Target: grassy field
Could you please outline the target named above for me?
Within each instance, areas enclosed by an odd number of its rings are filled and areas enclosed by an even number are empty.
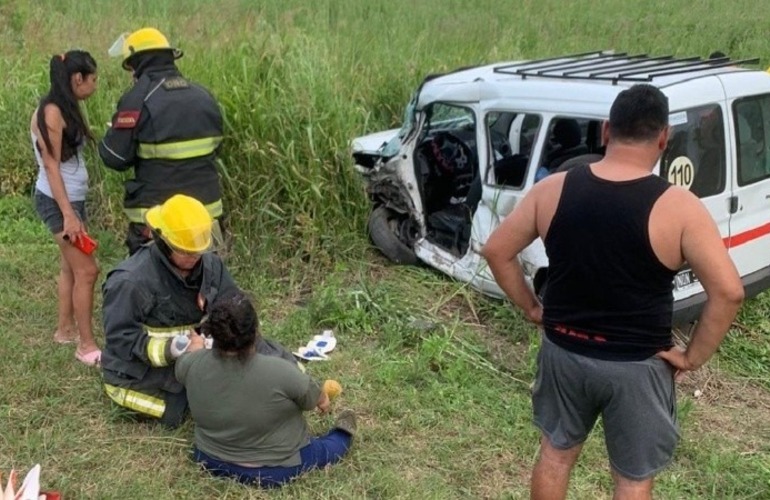
[[[364,233],[367,205],[347,155],[347,141],[356,135],[396,126],[409,93],[425,75],[464,65],[601,48],[704,56],[717,48],[735,57],[770,57],[765,27],[770,5],[740,0],[733,2],[707,0],[627,3],[619,0],[579,1],[476,1],[375,0],[187,1],[102,2],[94,0],[0,0],[0,108],[5,119],[0,122],[0,221],[0,472],[42,464],[45,487],[62,491],[66,498],[524,498],[538,443],[528,398],[539,336],[506,304],[487,299],[428,270],[390,266],[369,248]],[[346,389],[335,407],[349,406],[359,410],[361,434],[350,457],[339,466],[314,473],[279,492],[266,493],[207,477],[188,461],[192,424],[171,433],[154,425],[134,423],[112,407],[100,389],[99,374],[74,362],[73,348],[54,345],[56,248],[32,210],[29,195],[34,176],[27,125],[37,97],[46,87],[48,57],[74,46],[89,50],[99,59],[101,88],[85,107],[98,137],[130,79],[105,52],[118,34],[147,24],[157,26],[187,53],[179,65],[187,76],[209,86],[222,104],[228,122],[222,172],[237,241],[228,263],[240,285],[257,295],[265,333],[294,348],[325,327],[334,329],[341,343],[329,362],[308,366],[313,376],[338,378]],[[770,498],[770,293],[747,302],[717,358],[681,385],[679,409],[683,438],[673,465],[658,477],[658,498]],[[122,257],[121,175],[103,170],[91,152],[92,197],[89,201],[103,273]],[[570,498],[609,498],[611,487],[599,428],[588,444],[573,478]],[[314,431],[327,429],[332,417],[309,416]]]
[[[318,378],[337,377],[346,389],[334,407],[351,406],[360,413],[361,434],[349,459],[330,470],[313,473],[280,492],[268,494],[205,476],[189,460],[191,423],[172,433],[152,424],[137,424],[112,407],[100,388],[100,375],[74,361],[72,347],[57,346],[50,339],[55,319],[55,249],[25,197],[7,197],[0,200],[0,214],[6,223],[0,231],[0,329],[3,341],[0,345],[0,470],[25,469],[40,461],[46,487],[60,489],[70,498],[526,498],[528,473],[537,451],[537,434],[530,422],[529,386],[533,375],[537,335],[506,304],[490,301],[425,269],[389,267],[371,250],[362,261],[338,263],[325,277],[303,287],[250,275],[241,268],[235,274],[243,286],[257,293],[266,334],[291,346],[302,345],[311,334],[328,327],[335,330],[341,344],[328,362],[309,365],[309,371]],[[764,317],[752,318],[746,313],[741,328],[734,331],[718,358],[680,387],[680,417],[684,437],[673,466],[659,477],[659,498],[766,498],[770,493],[769,428],[770,397],[766,363],[756,362],[767,349],[769,331]],[[600,428],[587,446],[573,479],[572,498],[609,498],[610,485]],[[104,270],[123,254],[118,240],[110,231],[96,231]],[[321,432],[330,425],[331,417],[309,416],[313,431]],[[762,296],[746,306],[748,312],[768,307],[770,296]],[[692,397],[696,388],[704,392],[699,398]]]

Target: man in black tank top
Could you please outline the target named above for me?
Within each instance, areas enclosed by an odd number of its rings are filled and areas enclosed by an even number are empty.
[[[531,321],[544,328],[533,395],[534,422],[542,431],[540,455],[532,474],[531,497],[537,499],[565,499],[570,475],[586,438],[601,413],[616,498],[651,498],[654,475],[670,463],[677,441],[674,376],[700,367],[712,356],[731,324],[743,298],[743,286],[711,216],[696,196],[652,174],[668,139],[668,103],[661,91],[651,85],[636,85],[619,93],[601,132],[608,151],[602,161],[553,175],[536,184],[489,238],[482,251],[498,284]],[[672,277],[685,261],[691,266],[709,296],[686,351],[673,345],[671,333],[673,304]],[[542,305],[526,282],[517,255],[536,238],[542,237],[549,260],[548,284]]]

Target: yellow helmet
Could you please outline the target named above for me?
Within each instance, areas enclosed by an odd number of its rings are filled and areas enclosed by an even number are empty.
[[[145,220],[148,226],[158,232],[160,236],[172,249],[191,254],[200,254],[212,249],[212,228],[214,220],[201,202],[189,196],[183,195],[174,195],[161,205],[156,206],[148,210],[145,215]]]
[[[140,29],[129,34],[124,34],[118,38],[109,51],[110,55],[119,56],[122,58],[122,65],[125,70],[131,70],[127,63],[128,59],[135,54],[153,50],[171,50],[176,60],[184,54],[181,50],[171,47],[167,38],[157,29],[148,27]]]

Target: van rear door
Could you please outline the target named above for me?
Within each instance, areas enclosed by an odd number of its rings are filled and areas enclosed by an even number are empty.
[[[726,244],[743,280],[749,296],[754,295],[767,287],[770,282],[770,76],[764,72],[740,72],[721,76],[728,98],[728,109],[730,120],[730,146],[732,150],[732,176],[734,182],[731,201],[730,234]]]

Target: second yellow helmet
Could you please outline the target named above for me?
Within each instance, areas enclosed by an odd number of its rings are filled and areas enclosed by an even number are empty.
[[[191,197],[184,195],[174,195],[161,205],[156,206],[146,211],[145,220],[147,225],[158,232],[160,236],[172,249],[186,253],[195,254],[203,253],[211,249],[213,241],[212,234],[213,219],[202,203]]]
[[[171,46],[166,36],[155,28],[147,27],[135,31],[129,34],[122,35],[115,43],[110,51],[111,54],[119,55],[122,59],[123,68],[129,70],[130,68],[127,63],[128,59],[134,55],[140,53],[155,50],[170,50],[176,59],[183,55],[182,51]]]

